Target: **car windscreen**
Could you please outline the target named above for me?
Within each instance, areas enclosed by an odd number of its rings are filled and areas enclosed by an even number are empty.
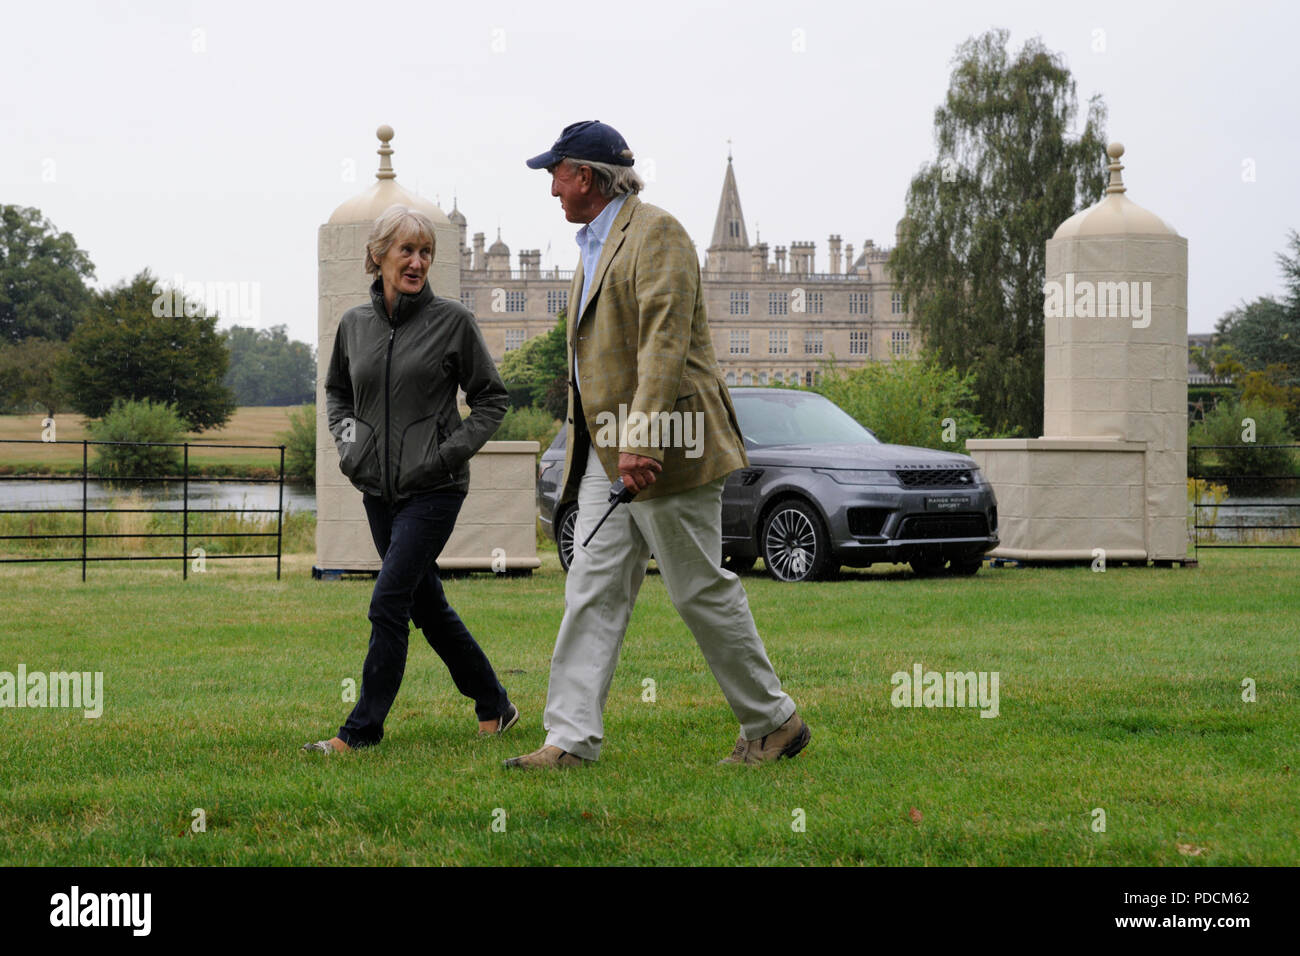
[[[880,443],[871,433],[831,401],[815,393],[792,391],[754,392],[747,393],[740,388],[730,391],[744,438],[755,446],[798,444]]]

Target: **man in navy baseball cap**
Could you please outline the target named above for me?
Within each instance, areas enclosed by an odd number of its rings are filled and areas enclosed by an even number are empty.
[[[720,566],[723,486],[729,474],[750,464],[713,346],[695,246],[682,224],[666,211],[639,199],[643,184],[623,136],[607,125],[591,120],[566,127],[550,150],[526,161],[529,168],[549,170],[551,195],[559,199],[567,221],[581,227],[575,237],[580,251],[566,299],[568,316],[566,450],[559,503],[579,501],[574,553],[565,587],[564,614],[551,658],[544,726],[548,734],[539,750],[506,760],[506,766],[527,771],[576,767],[598,760],[604,737],[603,712],[633,607],[652,551],[673,605],[692,632],[740,725],[740,738],[723,764],[755,764],[793,757],[807,746],[812,733],[781,686],[758,633],[740,578]],[[662,424],[675,416],[694,422],[699,442],[687,449],[684,428],[661,427],[654,438],[625,424],[615,439],[604,422],[636,419]],[[635,498],[607,515],[598,535],[594,531],[615,480]],[[693,764],[695,753],[677,757]]]
[[[627,167],[634,166],[633,153],[620,133],[612,127],[597,120],[574,123],[566,127],[550,149],[526,161],[526,165],[533,169],[551,168],[564,159],[586,160]]]

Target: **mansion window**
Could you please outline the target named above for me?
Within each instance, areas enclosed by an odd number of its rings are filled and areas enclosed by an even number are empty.
[[[891,314],[904,314],[903,294],[900,292],[894,292],[891,296]]]
[[[812,354],[819,355],[824,353],[823,331],[807,331],[804,335],[804,350],[805,354]]]
[[[462,291],[460,299],[462,305],[472,313],[475,313],[475,294],[474,290]]]
[[[506,313],[523,313],[525,310],[525,291],[507,291],[506,296]]]
[[[868,315],[870,310],[870,293],[866,292],[849,292],[849,315]]]
[[[789,296],[787,292],[770,292],[768,310],[770,315],[784,315],[788,314],[788,302]]]
[[[788,354],[788,330],[769,330],[769,354]]]
[[[823,314],[824,293],[818,292],[810,292],[806,294],[805,302],[806,304],[806,312],[810,314]]]
[[[730,294],[730,315],[749,315],[749,293],[746,291],[732,291]]]
[[[863,330],[854,330],[850,332],[850,346],[849,350],[851,355],[870,355],[870,332]]]
[[[746,330],[731,330],[729,334],[729,352],[733,355],[745,355],[749,354],[750,348],[750,333]]]
[[[900,356],[908,354],[910,347],[910,332],[906,330],[895,330],[891,332],[891,351],[894,356]]]
[[[505,351],[511,351],[519,348],[523,345],[525,337],[525,330],[521,329],[509,329],[505,331]]]
[[[567,302],[568,290],[552,290],[547,292],[547,310],[549,314],[555,315],[567,307]]]

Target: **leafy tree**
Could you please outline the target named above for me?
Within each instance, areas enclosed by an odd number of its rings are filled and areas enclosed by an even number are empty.
[[[1196,346],[1189,349],[1189,363],[1222,382],[1227,382],[1245,371],[1244,367],[1238,359],[1232,346],[1219,341],[1216,345],[1213,341],[1209,347]]]
[[[1300,233],[1293,229],[1289,233],[1287,245],[1291,251],[1291,256],[1279,252],[1276,257],[1282,272],[1283,280],[1287,290],[1285,303],[1293,322],[1300,321]]]
[[[1278,409],[1285,414],[1291,434],[1300,434],[1300,235],[1293,229],[1288,238],[1289,255],[1283,252],[1276,255],[1288,293],[1281,299],[1264,296],[1229,310],[1218,320],[1212,346],[1192,358],[1200,367],[1232,381],[1237,400]]]
[[[553,418],[563,418],[567,411],[568,396],[566,314],[563,309],[558,314],[556,324],[551,331],[528,340],[520,348],[507,352],[498,368],[503,380],[512,393],[522,396],[528,405],[544,409]]]
[[[844,370],[829,362],[823,363],[821,381],[813,390],[827,397],[885,442],[934,448],[965,453],[964,441],[983,434],[982,422],[974,411],[973,373],[961,374],[955,370],[942,368],[931,357],[920,360],[897,359],[891,362],[874,362],[858,369]]]
[[[1300,386],[1294,385],[1295,375],[1286,365],[1274,363],[1264,368],[1246,373],[1240,381],[1240,399],[1242,403],[1262,405],[1281,410],[1286,417],[1287,427],[1292,435],[1300,434]]]
[[[300,407],[290,414],[290,426],[287,431],[277,434],[276,439],[285,445],[285,473],[309,481],[315,480],[316,447],[316,404],[310,403]]]
[[[1063,220],[1101,196],[1105,185],[1105,108],[1099,96],[1090,100],[1082,134],[1072,134],[1078,108],[1075,83],[1061,56],[1048,51],[1039,39],[1030,39],[1013,59],[1006,50],[1010,31],[998,29],[967,41],[957,51],[946,100],[935,112],[936,162],[924,165],[909,185],[904,223],[889,264],[920,331],[942,365],[975,374],[976,413],[997,434],[1041,435],[1044,355],[1043,326],[1044,244]]]
[[[66,343],[31,336],[17,344],[0,344],[0,410],[23,414],[39,408],[52,418],[58,411],[69,408],[71,404],[70,396],[64,388],[57,370],[68,350]]]
[[[62,233],[35,208],[0,204],[0,342],[16,343],[31,337],[61,340],[68,338],[92,297],[85,281],[94,277],[94,268],[87,253],[78,247],[71,233]]]
[[[102,420],[90,423],[87,430],[94,441],[131,443],[136,442],[181,443],[186,429],[185,423],[169,403],[117,399]],[[165,476],[180,473],[182,465],[182,449],[173,445],[158,445],[113,444],[95,446],[97,473],[108,478],[132,476]]]
[[[1194,461],[1203,475],[1217,476],[1272,475],[1288,475],[1294,473],[1293,457],[1290,450],[1283,448],[1268,448],[1260,446],[1292,443],[1293,438],[1287,428],[1286,417],[1282,409],[1252,402],[1222,401],[1205,418],[1203,423],[1192,426],[1189,435],[1189,446],[1228,446],[1211,451],[1200,452],[1194,458],[1189,455],[1189,470]],[[1254,423],[1252,441],[1243,440],[1248,435],[1247,418]]]
[[[222,333],[230,355],[229,367],[224,381],[234,394],[239,406],[272,406],[295,405],[313,401],[315,392],[316,363],[312,348],[305,343],[289,340],[285,324],[266,329],[234,326]]]
[[[1300,374],[1300,308],[1293,312],[1286,304],[1266,295],[1230,310],[1217,321],[1214,343],[1210,355],[1214,373],[1219,375],[1221,369],[1233,374],[1254,370],[1261,370],[1270,364],[1280,363]]]
[[[59,371],[78,408],[91,418],[105,415],[117,399],[145,399],[172,404],[192,431],[222,426],[235,409],[233,395],[223,383],[229,356],[217,327],[217,316],[203,316],[203,309],[184,301],[179,291],[165,291],[146,269],[129,281],[97,294],[87,317],[69,340],[69,352]]]

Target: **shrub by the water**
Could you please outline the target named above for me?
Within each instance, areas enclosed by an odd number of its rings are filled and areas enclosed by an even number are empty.
[[[1287,428],[1286,414],[1283,409],[1248,402],[1222,401],[1205,418],[1203,422],[1192,426],[1189,432],[1189,445],[1214,445],[1227,447],[1197,453],[1194,460],[1189,454],[1189,469],[1194,461],[1203,476],[1275,476],[1296,474],[1293,450],[1282,448],[1270,448],[1261,446],[1292,443],[1293,439]]]
[[[314,481],[316,442],[316,405],[312,403],[300,407],[290,414],[290,430],[276,434],[277,440],[285,445],[285,471],[288,476],[298,477],[308,481]]]
[[[170,403],[155,403],[147,399],[124,401],[118,398],[102,419],[89,424],[88,431],[92,440],[106,442],[137,442],[180,443],[188,430],[185,423]],[[182,449],[177,446],[119,444],[94,446],[96,472],[104,478],[175,475],[182,470]]]

